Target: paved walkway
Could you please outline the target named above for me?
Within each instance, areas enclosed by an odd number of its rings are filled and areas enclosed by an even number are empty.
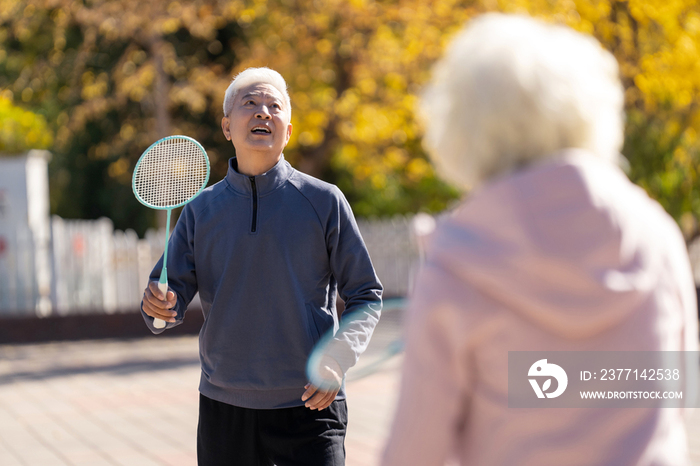
[[[197,389],[199,374],[196,337],[153,338],[134,340],[115,340],[27,345],[0,346],[0,466],[118,465],[131,466],[195,465],[195,435],[197,419]],[[376,466],[389,425],[396,398],[400,360],[396,358],[385,365],[382,371],[348,384],[350,423],[346,444],[348,466]],[[700,414],[698,409],[689,421],[690,444],[695,466],[700,464]]]
[[[127,466],[192,466],[196,464],[195,445],[198,402],[199,363],[196,336],[166,338],[152,337],[134,340],[108,340],[20,345],[0,345],[0,466],[122,465]],[[397,389],[400,358],[396,358],[383,366],[383,371],[348,384],[350,421],[346,445],[349,466],[375,465],[388,428]],[[391,339],[396,329],[391,328],[388,318],[376,340]]]

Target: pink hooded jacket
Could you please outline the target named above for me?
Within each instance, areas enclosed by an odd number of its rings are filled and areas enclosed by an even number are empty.
[[[399,405],[383,462],[384,466],[438,466],[454,455],[461,464],[474,466],[689,465],[682,410],[678,409],[508,409],[508,351],[555,351],[697,350],[698,332],[695,289],[684,241],[674,220],[616,167],[583,151],[571,150],[514,174],[493,181],[474,193],[463,206],[437,228],[427,249],[427,262],[420,274],[407,316],[405,360]]]

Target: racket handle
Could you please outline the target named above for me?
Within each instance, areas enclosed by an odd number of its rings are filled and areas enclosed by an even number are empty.
[[[166,324],[167,323],[163,320],[156,318],[154,318],[154,320],[153,324],[156,329],[160,329],[165,328]],[[158,286],[159,290],[163,293],[163,296],[166,297],[168,289],[168,285],[166,281],[166,283],[161,283],[159,282]]]
[[[154,318],[153,324],[156,329],[160,329],[165,328],[166,324],[166,322],[165,321],[158,318]]]

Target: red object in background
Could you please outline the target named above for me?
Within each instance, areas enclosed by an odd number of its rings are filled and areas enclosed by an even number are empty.
[[[85,242],[84,237],[80,234],[75,234],[72,239],[72,248],[75,255],[82,258],[85,248]]]
[[[0,257],[2,257],[6,252],[8,248],[8,243],[5,237],[0,236]]]

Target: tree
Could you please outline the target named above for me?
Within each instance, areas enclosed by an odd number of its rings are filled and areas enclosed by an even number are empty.
[[[285,155],[301,170],[338,184],[350,200],[356,213],[361,216],[388,215],[426,210],[433,213],[442,210],[460,194],[437,178],[421,147],[421,130],[413,112],[421,86],[428,79],[430,66],[441,53],[445,39],[469,16],[471,9],[460,8],[458,1],[383,1],[303,0],[297,1],[271,0],[257,3],[245,13],[247,39],[239,52],[242,60],[236,69],[271,64],[286,77],[292,90],[294,132]]]
[[[230,78],[230,69],[236,60],[235,49],[229,44],[236,41],[240,29],[234,20],[239,10],[225,2],[192,2],[186,5],[165,1],[140,2],[133,0],[107,1],[43,0],[24,1],[6,0],[0,9],[0,89],[46,116],[56,131],[53,160],[50,167],[52,212],[66,217],[93,218],[104,215],[111,217],[119,228],[135,228],[141,233],[154,222],[154,213],[139,206],[131,192],[131,172],[142,151],[158,138],[171,134],[188,134],[201,141],[208,149],[213,166],[221,172],[226,163],[225,140],[218,138],[221,98]]]
[[[664,0],[576,0],[567,2],[511,1],[499,1],[498,9],[511,12],[523,12],[568,25],[578,30],[595,36],[618,60],[626,98],[626,135],[623,153],[630,162],[629,176],[659,202],[680,224],[688,240],[698,234],[698,219],[700,215],[700,192],[697,188],[699,181],[700,154],[698,150],[698,134],[700,127],[700,7],[695,0],[668,1]]]
[[[341,184],[360,216],[424,210],[439,211],[459,193],[436,178],[420,147],[418,131],[412,115],[414,97],[407,94],[414,77],[403,77],[401,67],[411,55],[401,56],[400,43],[395,43],[393,61],[381,60],[380,49],[383,36],[391,36],[394,43],[406,30],[413,35],[412,56],[421,58],[411,68],[424,74],[430,59],[419,47],[421,24],[410,24],[411,12],[398,4],[356,3],[344,12],[342,2],[235,2],[201,1],[183,5],[168,1],[144,3],[133,0],[78,2],[71,0],[34,0],[29,3],[7,0],[0,21],[4,57],[0,55],[0,86],[56,123],[56,141],[51,175],[53,212],[70,217],[93,217],[108,214],[118,227],[136,226],[141,232],[151,221],[132,203],[129,185],[131,172],[140,152],[159,136],[175,133],[189,134],[202,142],[212,158],[214,181],[223,177],[231,148],[218,132],[223,93],[233,74],[251,64],[270,65],[289,78],[293,102],[295,132],[286,156],[302,170]],[[382,27],[388,14],[395,20],[389,29]],[[440,30],[434,27],[430,35],[439,43]],[[440,47],[432,46],[425,49],[437,57]],[[443,22],[450,11],[442,9]],[[421,6],[422,15],[431,10]]]
[[[53,138],[52,134],[48,127],[46,120],[41,116],[16,106],[7,98],[0,95],[0,153],[5,154],[12,154],[25,152],[30,149],[45,149],[51,146]]]

